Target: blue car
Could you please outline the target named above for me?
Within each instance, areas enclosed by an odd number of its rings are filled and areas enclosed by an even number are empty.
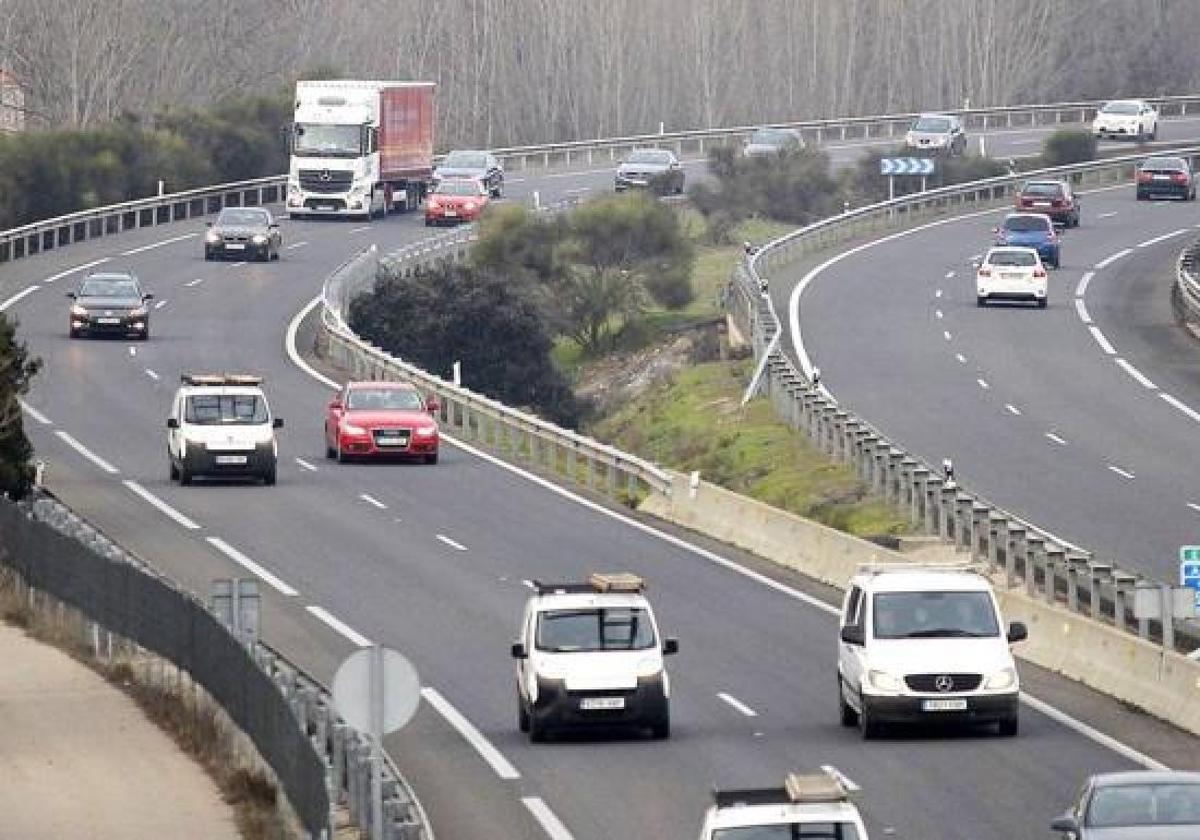
[[[1060,238],[1049,216],[1041,213],[1010,213],[1005,218],[1001,226],[994,229],[995,244],[1028,247],[1036,250],[1043,263],[1057,269],[1061,263],[1061,245]]]

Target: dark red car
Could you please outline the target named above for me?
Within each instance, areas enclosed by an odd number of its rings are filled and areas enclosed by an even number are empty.
[[[488,191],[481,181],[474,179],[447,179],[440,181],[427,200],[425,208],[425,226],[444,223],[475,222],[489,203]]]
[[[344,462],[352,458],[374,458],[378,457],[419,458],[430,464],[438,463],[439,429],[433,415],[441,409],[436,397],[424,398],[414,385],[402,382],[349,382],[328,405],[324,428],[326,457]]]
[[[1078,227],[1080,220],[1080,202],[1068,181],[1056,180],[1033,180],[1026,182],[1016,196],[1015,204],[1018,209],[1048,215],[1053,221],[1066,227]]]

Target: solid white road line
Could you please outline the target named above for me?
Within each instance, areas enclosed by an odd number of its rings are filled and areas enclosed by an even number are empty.
[[[1117,215],[1119,213],[1116,211],[1108,212],[1097,214],[1096,218],[1099,219],[1109,218]]]
[[[439,533],[435,535],[437,539],[445,544],[458,551],[467,551],[467,547],[442,534]]]
[[[371,647],[373,644],[371,640],[359,633],[326,610],[320,606],[308,605],[306,610],[341,635],[359,647]]]
[[[13,295],[0,304],[0,312],[6,311],[10,307],[21,300],[28,295],[38,290],[41,286],[34,284],[19,292]]]
[[[363,493],[359,495],[359,499],[379,509],[383,510],[387,509],[387,505],[369,494]]]
[[[937,319],[941,319],[945,316],[942,310],[938,309],[939,310],[935,310],[935,316]]]
[[[46,416],[36,409],[31,406],[22,399],[18,398],[19,405],[29,416],[41,425],[53,425],[52,421]]]
[[[295,596],[299,593],[293,588],[223,540],[217,537],[208,537],[207,541],[230,559],[267,583],[282,594],[289,597]]]
[[[1022,691],[1020,697],[1022,701],[1035,710],[1055,721],[1070,728],[1127,759],[1148,769],[1160,771],[1170,770],[1168,766],[1142,753],[1083,722],[1078,720],[1045,702]]]
[[[1131,248],[1126,248],[1096,263],[1094,267],[1097,271],[1103,269],[1133,252]]]
[[[521,797],[522,802],[552,840],[574,840],[573,836],[554,813],[540,797]]]
[[[1145,248],[1182,234],[1190,232],[1190,229],[1181,229],[1147,240],[1136,245],[1137,248]]]
[[[1084,324],[1091,324],[1092,321],[1086,307],[1085,301],[1082,297],[1078,297],[1074,300],[1078,316]]]
[[[935,292],[935,298],[939,298],[940,299],[943,295],[943,290],[938,288]]]
[[[284,250],[291,250],[306,246],[308,243],[305,241],[301,241],[285,246]]]
[[[296,457],[294,460],[300,467],[308,471],[313,472],[318,471],[317,467],[306,460]]]
[[[299,326],[303,320],[312,310],[321,305],[321,295],[311,299],[293,318],[286,329],[284,341],[286,353],[293,363],[308,375],[330,388],[335,390],[341,387],[339,383],[316,370],[301,357],[296,347],[296,338]]]
[[[135,357],[137,353],[137,348],[131,345],[128,349],[130,357]]]
[[[1051,432],[1045,433],[1045,437],[1050,440],[1059,445],[1067,446],[1067,441],[1055,433]]]
[[[56,432],[57,436],[84,457],[109,474],[117,474],[120,470],[91,451],[65,431],[59,430]]]
[[[156,381],[160,379],[160,375],[151,369],[147,368],[145,372],[147,376]]]
[[[729,694],[724,692],[718,692],[717,697],[746,717],[756,717],[758,713],[741,701]]]
[[[1135,478],[1134,474],[1130,472],[1111,464],[1107,464],[1106,467],[1111,471],[1127,479],[1131,480]]]
[[[353,228],[349,230],[348,233],[359,233],[367,231],[371,229],[370,225]]]
[[[948,271],[945,275],[945,279],[951,279],[955,276],[956,272],[954,271]]]
[[[129,256],[155,249],[171,244],[193,238],[198,234],[190,233],[147,245],[121,252],[123,256]]]
[[[990,386],[983,378],[978,378],[977,383],[982,389],[986,390],[990,388]]]
[[[952,339],[952,334],[948,331],[944,331],[943,334],[945,340],[947,341],[951,341]]]
[[[1150,389],[1157,390],[1157,386],[1128,361],[1123,358],[1116,358],[1116,364],[1137,381],[1145,388]]]
[[[1200,423],[1200,413],[1190,407],[1170,394],[1164,393],[1160,393],[1160,397],[1165,401],[1186,415],[1191,419]]]
[[[844,774],[837,768],[831,765],[821,765],[821,769],[830,775],[838,779],[846,790],[850,792],[854,792],[860,790],[860,786]]]
[[[130,490],[181,526],[189,530],[200,530],[200,525],[136,482],[125,479],[122,483]]]
[[[1021,411],[1017,408],[1011,404],[1006,404],[1005,408],[1014,416],[1021,416]]]
[[[520,773],[454,706],[432,687],[425,687],[421,689],[421,696],[454,728],[459,732],[501,779],[512,780],[520,778]]]
[[[1089,283],[1094,276],[1094,272],[1088,271],[1083,274],[1076,288],[1075,293],[1076,297],[1084,297]]]
[[[163,308],[168,303],[167,299],[161,299],[154,305],[154,309],[158,310]]]
[[[109,262],[110,258],[104,257],[60,272],[44,279],[43,282],[49,284],[78,272]]]
[[[960,353],[956,353],[956,360],[962,364],[966,364],[967,360],[965,356]]]
[[[1116,355],[1115,349],[1100,330],[1099,328],[1093,325],[1088,327],[1089,331],[1105,353],[1109,355]]]
[[[186,287],[194,287],[204,282],[204,278],[197,278],[190,281],[185,284]]]

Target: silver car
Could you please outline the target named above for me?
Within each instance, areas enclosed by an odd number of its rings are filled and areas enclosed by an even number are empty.
[[[620,163],[614,179],[615,191],[622,192],[631,188],[650,188],[661,194],[680,194],[684,191],[685,176],[681,165],[674,153],[668,150],[648,148],[633,150],[625,160]]]
[[[748,157],[765,156],[800,150],[805,148],[805,142],[800,132],[794,129],[776,128],[764,128],[757,129],[750,138],[743,150],[744,155]]]
[[[967,138],[961,121],[957,116],[941,114],[922,114],[913,123],[905,137],[906,148],[952,155],[960,155],[966,152]]]
[[[1088,779],[1069,811],[1051,822],[1050,829],[1075,840],[1193,840],[1200,836],[1200,773],[1177,771],[1128,771],[1097,774]]]
[[[485,187],[492,198],[500,198],[503,192],[504,182],[504,169],[498,158],[490,152],[469,150],[456,150],[448,153],[435,168],[433,181],[438,182],[443,179],[458,179],[469,178],[478,181]]]

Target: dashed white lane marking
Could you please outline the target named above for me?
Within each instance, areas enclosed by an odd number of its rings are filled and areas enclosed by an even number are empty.
[[[137,348],[132,346],[131,345],[128,349],[130,357],[136,357],[137,353]]]
[[[944,338],[947,342],[952,340],[952,336],[950,332],[948,331],[944,331],[943,334]]]
[[[198,234],[190,233],[147,245],[121,252],[123,256],[129,256],[155,249],[171,244],[193,238]]]
[[[372,641],[355,630],[322,607],[314,605],[308,605],[306,610],[354,644],[359,647],[369,647],[373,645]]]
[[[935,318],[940,319],[944,318],[944,313],[939,309],[940,310],[935,310]]]
[[[1182,234],[1190,232],[1189,229],[1180,229],[1148,240],[1147,240],[1137,244],[1136,247],[1141,248],[1145,248]]]
[[[1200,413],[1190,407],[1170,394],[1164,393],[1160,393],[1160,397],[1165,401],[1183,413],[1196,422],[1200,422]]]
[[[454,728],[462,735],[501,779],[512,780],[520,778],[520,773],[454,706],[432,687],[421,688],[421,696]]]
[[[990,388],[990,386],[983,378],[978,378],[977,381],[978,385],[983,389],[986,390]]]
[[[204,282],[204,278],[197,278],[190,281],[185,284],[186,287],[194,287]]]
[[[467,547],[442,534],[439,533],[435,535],[437,539],[445,544],[458,551],[467,551]]]
[[[573,836],[554,813],[540,797],[531,797],[527,796],[520,798],[522,802],[552,840],[574,840]]]
[[[0,312],[4,311],[30,294],[38,290],[41,286],[34,284],[19,292],[13,295],[0,304]]]
[[[94,453],[65,431],[59,430],[56,433],[58,437],[84,457],[105,472],[112,474],[116,474],[120,471],[114,466],[99,456]]]
[[[291,250],[300,248],[306,246],[308,243],[305,241],[301,241],[285,246],[284,250]]]
[[[160,379],[160,375],[152,369],[146,368],[145,372],[147,376],[156,381]]]
[[[136,482],[129,480],[121,482],[131,491],[155,508],[184,528],[190,530],[200,530],[200,525]]]
[[[1115,349],[1100,330],[1098,327],[1093,325],[1088,327],[1089,331],[1105,353],[1109,355],[1116,355]]]
[[[822,765],[820,768],[828,774],[838,779],[846,790],[850,792],[854,792],[860,790],[860,786],[844,774],[837,768],[831,765]]]
[[[47,284],[51,284],[57,280],[71,275],[78,272],[106,263],[110,261],[110,257],[104,257],[60,272],[44,279],[43,282]]]
[[[1188,507],[1194,511],[1200,512],[1200,505],[1193,503],[1187,503],[1187,507]]]
[[[1094,276],[1094,271],[1088,271],[1083,274],[1076,288],[1075,293],[1076,297],[1083,297],[1085,296],[1088,285]]]
[[[245,261],[240,261],[234,263],[229,266],[230,269],[234,269],[246,266],[248,263]]]
[[[296,590],[238,550],[220,538],[216,537],[208,537],[207,542],[236,563],[249,571],[285,596],[292,597],[298,594]]]
[[[943,278],[948,280],[955,277],[956,272],[952,270],[947,272]]]
[[[52,421],[45,415],[27,403],[22,399],[18,398],[19,405],[29,416],[41,425],[53,425]]]
[[[746,717],[757,717],[757,712],[747,705],[733,696],[725,692],[718,692],[716,696],[725,703]]]
[[[1084,324],[1091,324],[1092,321],[1086,307],[1085,301],[1082,297],[1078,297],[1074,300],[1078,316]]]
[[[967,360],[965,356],[960,353],[956,353],[956,360],[961,364],[966,364]]]
[[[1133,473],[1111,464],[1106,464],[1107,469],[1124,478],[1131,480],[1135,478]]]
[[[294,460],[300,467],[308,471],[313,472],[318,471],[317,467],[306,460],[296,457]]]
[[[1116,364],[1137,381],[1145,388],[1150,389],[1157,390],[1157,386],[1134,366],[1124,358],[1116,358]]]
[[[167,299],[161,299],[154,305],[154,309],[159,310],[166,306],[167,302]]]
[[[1108,212],[1097,214],[1096,218],[1099,219],[1109,218],[1117,215],[1119,213],[1116,211]]]
[[[1005,409],[1011,414],[1015,416],[1021,416],[1022,412],[1017,408],[1011,404],[1006,404]]]
[[[381,501],[366,493],[359,494],[359,499],[379,509],[383,510],[387,509],[387,505]]]
[[[1055,433],[1051,432],[1048,432],[1044,434],[1046,438],[1059,445],[1067,446],[1067,441]]]
[[[938,288],[935,292],[935,298],[939,298],[940,299],[943,295],[943,290]]]
[[[355,233],[359,233],[367,231],[371,229],[371,225],[367,225],[354,228],[349,230],[348,233],[354,234]]]
[[[1132,253],[1132,248],[1126,248],[1096,263],[1094,267],[1096,270],[1100,270]]]

